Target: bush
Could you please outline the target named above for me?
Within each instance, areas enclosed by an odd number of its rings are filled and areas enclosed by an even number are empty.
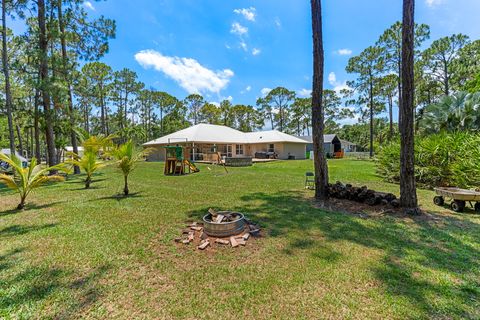
[[[416,139],[415,150],[415,172],[417,184],[429,187],[446,186],[456,186],[464,188],[476,187],[480,186],[480,134],[469,133],[465,132],[458,132],[454,133],[441,133],[419,138]],[[397,141],[381,148],[376,159],[377,172],[386,180],[392,182],[398,182],[399,178],[400,166],[399,162],[400,154],[400,143]]]

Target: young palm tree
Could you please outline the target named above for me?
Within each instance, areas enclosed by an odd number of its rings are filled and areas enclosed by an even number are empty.
[[[315,190],[315,197],[317,200],[324,201],[328,199],[328,169],[324,151],[324,112],[322,100],[323,100],[323,87],[324,65],[323,33],[322,26],[322,17],[321,0],[311,0],[312,25],[313,37],[313,71],[312,114],[312,125],[314,156],[315,178],[316,187]]]
[[[85,185],[85,189],[89,189],[92,182],[92,178],[94,173],[105,166],[104,162],[99,161],[97,157],[97,153],[90,151],[85,151],[83,156],[81,157],[75,154],[71,153],[71,159],[65,162],[74,166],[78,167],[86,173]]]
[[[28,195],[36,188],[48,182],[59,181],[63,181],[65,177],[57,175],[47,175],[51,171],[66,171],[64,166],[62,164],[51,167],[46,167],[42,168],[42,166],[37,164],[36,158],[32,158],[29,167],[23,168],[21,160],[14,155],[10,157],[0,152],[0,160],[8,164],[13,170],[15,174],[11,176],[0,172],[0,183],[17,192],[20,196],[20,202],[16,209],[23,210],[25,207],[25,202]]]
[[[402,207],[413,213],[417,213],[418,211],[414,166],[414,8],[415,0],[403,0],[402,50],[402,69],[401,76],[402,80],[401,93],[401,101],[399,119],[399,126],[401,138],[400,171],[400,203]]]
[[[151,151],[148,149],[142,150],[140,151],[136,149],[132,141],[131,140],[116,148],[112,153],[116,161],[118,168],[122,171],[124,178],[124,195],[128,196],[129,192],[128,183],[128,176],[132,173],[135,168],[138,161],[139,161]]]

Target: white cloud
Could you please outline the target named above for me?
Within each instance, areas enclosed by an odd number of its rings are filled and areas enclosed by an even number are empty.
[[[245,41],[242,40],[240,43],[240,47],[245,51],[248,51],[248,47]]]
[[[304,88],[300,90],[296,93],[301,97],[306,98],[311,97],[312,91],[313,90],[306,89]]]
[[[270,88],[265,88],[261,89],[262,98],[263,97],[264,97],[268,95],[272,89]]]
[[[208,92],[219,93],[222,89],[226,88],[230,80],[234,75],[233,71],[229,69],[214,71],[202,66],[199,62],[194,59],[163,55],[159,52],[152,50],[143,50],[134,55],[136,60],[143,68],[152,68],[163,73],[175,81],[189,93],[197,93]]]
[[[250,92],[251,91],[251,87],[249,84],[244,90],[240,91],[241,94],[245,94],[246,92]]]
[[[236,9],[235,8],[234,13],[242,15],[246,20],[251,21],[255,21],[256,14],[256,10],[253,6],[249,8]]]
[[[351,88],[347,85],[346,81],[342,82],[337,81],[337,78],[335,73],[334,72],[330,72],[328,76],[328,80],[329,84],[334,88],[332,89],[338,93],[342,90],[345,89],[349,89]]]
[[[430,7],[433,7],[439,5],[444,1],[442,0],[425,0],[426,5]]]
[[[328,76],[328,80],[329,82],[332,86],[335,85],[336,81],[337,82],[336,78],[336,74],[334,72],[330,72]]]
[[[253,55],[255,56],[260,54],[261,52],[261,50],[257,48],[254,48],[252,51],[252,55]]]
[[[95,11],[96,10],[92,3],[90,1],[86,1],[84,4],[85,7],[93,11]]]
[[[231,28],[230,32],[234,34],[241,36],[248,33],[248,28],[244,26],[243,26],[239,23],[238,22],[234,22],[231,27]]]
[[[275,26],[280,29],[282,26],[282,24],[280,18],[276,17],[274,21]]]
[[[340,49],[336,52],[340,55],[350,55],[352,54],[352,50],[351,49],[343,48],[345,49]]]

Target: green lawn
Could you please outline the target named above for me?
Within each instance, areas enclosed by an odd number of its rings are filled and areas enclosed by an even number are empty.
[[[131,197],[125,199],[116,195],[122,191],[122,177],[111,168],[96,176],[92,189],[83,191],[81,178],[71,178],[68,182],[42,187],[31,196],[27,211],[18,213],[9,210],[17,205],[17,196],[0,188],[0,318],[69,318],[242,319],[476,319],[480,319],[480,216],[472,213],[457,214],[431,205],[432,191],[419,190],[422,208],[431,212],[432,217],[415,219],[388,217],[363,218],[356,215],[325,212],[312,206],[312,191],[303,190],[304,172],[313,170],[310,160],[272,163],[258,164],[250,168],[231,168],[227,176],[221,167],[200,165],[201,173],[180,177],[164,177],[162,163],[142,163],[131,178]],[[244,248],[224,248],[202,252],[193,247],[179,247],[174,242],[187,220],[199,218],[210,207],[242,211],[262,225],[266,234],[264,238],[248,242]],[[381,182],[371,162],[351,160],[330,161],[331,181],[339,180],[398,193],[398,186]]]

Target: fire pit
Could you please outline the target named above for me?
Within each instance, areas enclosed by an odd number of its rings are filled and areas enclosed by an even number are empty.
[[[241,233],[245,230],[245,218],[243,214],[238,212],[224,211],[219,211],[209,210],[209,213],[203,217],[204,227],[204,232],[208,235],[214,237],[227,237],[237,235]]]

